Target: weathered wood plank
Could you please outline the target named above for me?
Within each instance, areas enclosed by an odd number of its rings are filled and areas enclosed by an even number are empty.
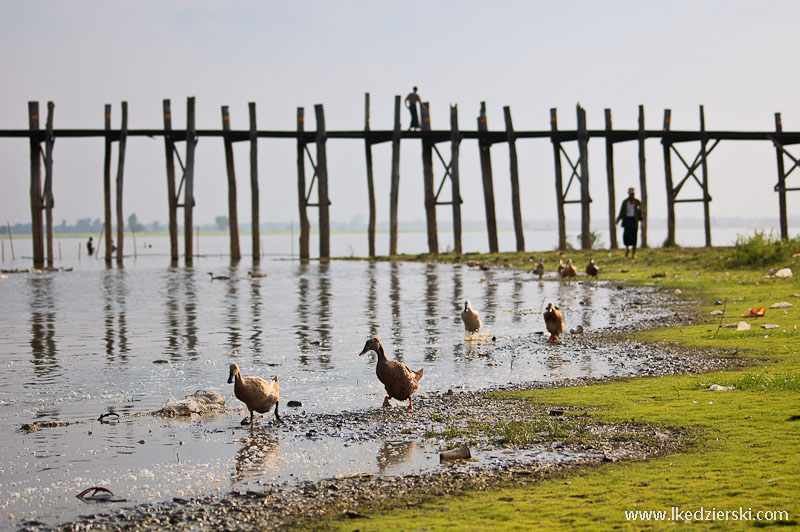
[[[605,120],[605,129],[610,134],[606,138],[605,142],[608,197],[609,230],[610,244],[610,249],[618,249],[618,245],[616,225],[616,206],[615,183],[614,166],[613,143],[610,139],[613,128],[611,110],[607,108],[604,110]]]
[[[299,252],[301,261],[309,260],[310,255],[309,243],[310,227],[308,217],[306,201],[305,178],[305,155],[306,143],[304,139],[304,108],[298,106],[297,111],[297,159],[298,181],[298,194],[299,216],[300,231]]]
[[[640,194],[640,199],[642,212],[641,229],[641,248],[648,248],[648,243],[647,237],[648,231],[648,200],[646,176],[645,141],[646,137],[645,129],[644,106],[639,104],[637,141],[638,145],[639,176]]]
[[[458,112],[457,105],[451,105],[450,109],[451,113],[451,153],[450,176],[451,181],[453,222],[454,242],[455,253],[462,254],[462,234],[461,205],[459,167],[460,146],[461,138],[458,127]]]
[[[330,229],[329,206],[328,181],[326,146],[327,137],[325,128],[324,109],[322,104],[315,104],[315,110],[317,130],[316,135],[317,161],[318,197],[320,253],[320,259],[326,259],[330,257]]]
[[[35,268],[42,268],[44,264],[43,211],[44,202],[42,192],[41,157],[41,148],[38,135],[39,129],[39,103],[31,100],[28,104],[30,148],[30,187],[29,191],[31,211],[32,229],[33,262]]]
[[[495,210],[495,205],[493,189],[493,182],[490,147],[491,149],[491,142],[484,136],[478,139],[484,199],[489,247],[490,253],[495,253],[499,251]],[[477,119],[478,127],[478,132],[485,135],[488,131],[485,102],[481,102],[480,109],[480,113]]]
[[[249,102],[248,106],[249,114],[250,168],[251,198],[251,231],[252,259],[254,265],[260,264],[261,251],[260,244],[260,205],[258,175],[258,143],[256,117],[256,102]]]
[[[592,245],[591,239],[590,216],[590,204],[591,200],[589,192],[588,151],[588,138],[585,109],[576,105],[578,124],[578,144],[580,156],[581,206],[581,245],[582,249],[591,249]]]
[[[398,247],[398,207],[399,191],[400,169],[400,156],[401,128],[400,116],[401,102],[401,96],[396,94],[394,109],[394,128],[392,134],[392,154],[391,177],[390,200],[390,238],[389,255],[396,255]]]
[[[116,204],[117,226],[117,239],[116,262],[118,266],[123,264],[124,250],[124,230],[123,193],[124,169],[127,137],[128,109],[127,102],[123,101],[121,105],[121,121],[120,134],[118,144],[118,160],[116,180]]]
[[[176,189],[176,182],[174,156],[175,146],[171,131],[171,103],[170,99],[163,99],[163,106],[164,134],[168,203],[168,224],[170,239],[170,259],[173,266],[177,265],[179,258],[177,209],[178,199]],[[107,129],[110,129],[110,106],[107,106]],[[110,234],[107,238],[107,252],[110,257]],[[110,150],[110,137],[107,136],[107,150]],[[107,164],[110,164],[110,151],[107,151]],[[110,202],[107,212],[110,221]]]
[[[708,138],[705,131],[704,106],[700,105],[699,109],[700,123],[701,162],[702,174],[703,203],[704,213],[705,247],[712,247],[710,212],[710,205],[711,197],[709,193],[708,180],[707,155],[707,148]]]
[[[239,236],[236,181],[233,147],[230,135],[230,118],[228,106],[221,106],[223,132],[229,133],[223,137],[228,187],[228,196],[229,246],[231,261],[236,262],[241,259]]]
[[[426,215],[427,240],[429,253],[434,254],[438,254],[438,240],[436,214],[436,204],[434,188],[433,163],[433,144],[427,137],[423,136],[422,143],[423,182],[424,190],[424,203]],[[430,120],[429,103],[425,102],[420,106],[421,114],[421,130],[424,132],[431,132]]]
[[[521,252],[525,250],[523,220],[521,210],[520,192],[518,170],[518,160],[516,146],[516,135],[514,131],[510,110],[510,106],[504,106],[504,116],[509,152],[509,166],[511,186],[512,206],[513,219],[516,243],[516,251]]]
[[[553,146],[554,154],[555,183],[557,208],[558,230],[558,250],[567,250],[566,241],[566,230],[564,204],[563,182],[561,154],[561,144],[558,136],[557,117],[557,110],[551,107],[550,112],[551,134],[551,141]]]
[[[185,265],[189,266],[193,264],[194,251],[193,236],[194,227],[193,222],[193,212],[194,202],[193,189],[194,181],[193,177],[194,171],[195,147],[196,138],[195,115],[195,97],[187,97],[187,104],[186,150],[186,159],[184,169],[184,200],[183,204],[184,212],[184,251],[185,255],[184,259]]]
[[[673,182],[671,164],[671,142],[668,135],[670,129],[671,109],[665,109],[664,114],[663,130],[664,134],[662,141],[665,175],[666,192],[667,202],[667,237],[664,243],[665,246],[675,246],[675,198],[673,188]]]
[[[368,223],[368,249],[369,257],[375,257],[376,253],[375,245],[376,233],[376,209],[374,183],[372,151],[372,143],[369,138],[370,124],[370,97],[369,93],[365,93],[365,124],[364,129],[367,185],[368,193],[369,218]]]
[[[780,236],[782,240],[788,240],[789,236],[788,229],[788,223],[786,199],[786,192],[784,158],[783,152],[780,146],[776,145],[776,150],[778,177],[777,189],[779,200],[779,214]],[[781,113],[775,113],[775,122],[776,138],[782,133],[782,126]]]
[[[52,269],[54,265],[53,242],[53,215],[52,210],[54,205],[53,188],[53,154],[54,140],[53,131],[54,109],[54,103],[51,101],[47,103],[48,111],[46,122],[45,145],[45,160],[44,200],[46,231],[47,266]]]

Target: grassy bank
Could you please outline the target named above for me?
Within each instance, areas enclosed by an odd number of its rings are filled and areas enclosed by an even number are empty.
[[[711,349],[722,350],[746,363],[742,369],[701,375],[625,379],[592,386],[513,392],[504,396],[542,406],[584,407],[592,418],[603,422],[634,422],[686,429],[693,436],[687,451],[642,462],[611,463],[565,472],[524,488],[510,485],[494,490],[468,493],[409,506],[401,499],[392,507],[361,509],[373,518],[354,521],[332,519],[308,525],[314,529],[353,530],[523,530],[545,528],[632,529],[672,529],[685,526],[683,521],[626,520],[625,511],[667,511],[676,506],[682,511],[752,509],[751,517],[756,520],[758,511],[786,511],[789,519],[773,516],[763,521],[716,520],[693,523],[693,527],[737,529],[753,527],[800,524],[800,316],[800,280],[764,277],[771,268],[791,267],[796,275],[800,274],[800,258],[792,257],[794,249],[784,249],[765,260],[760,255],[743,253],[739,248],[641,250],[636,260],[625,259],[620,252],[605,251],[531,254],[451,255],[437,256],[438,261],[475,263],[492,267],[532,268],[542,256],[551,271],[559,258],[572,258],[581,271],[589,257],[596,259],[603,277],[681,290],[681,296],[697,300],[700,319],[691,325],[646,331],[636,334],[639,340],[674,343],[693,353]],[[745,320],[739,316],[763,305],[767,307],[766,317]],[[753,327],[747,332],[717,327],[726,323],[746,321]],[[711,383],[735,387],[732,391],[706,391]],[[771,304],[786,301],[795,305],[785,309],[769,309]],[[777,324],[778,329],[762,329],[761,324]],[[709,313],[725,308],[724,317]],[[431,260],[426,255],[412,259]]]

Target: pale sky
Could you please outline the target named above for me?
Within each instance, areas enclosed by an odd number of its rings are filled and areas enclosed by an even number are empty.
[[[197,98],[197,128],[219,129],[221,105],[229,105],[234,129],[247,128],[247,103],[256,101],[260,129],[295,130],[296,107],[306,107],[306,130],[314,130],[313,105],[324,103],[328,130],[363,129],[364,92],[371,92],[373,129],[392,129],[393,95],[404,95],[416,84],[431,107],[433,129],[449,129],[449,104],[458,103],[461,128],[475,130],[480,101],[487,101],[489,129],[504,129],[502,107],[510,104],[516,130],[549,130],[549,108],[558,107],[560,128],[574,129],[577,101],[587,110],[589,129],[603,129],[603,108],[612,108],[615,129],[635,129],[638,104],[644,104],[648,129],[660,129],[665,108],[672,108],[672,129],[697,129],[699,104],[704,104],[707,130],[774,130],[774,111],[783,113],[784,131],[800,131],[800,73],[796,67],[800,3],[789,0],[719,1],[404,1],[138,1],[26,2],[0,0],[0,129],[26,129],[28,100],[54,101],[56,128],[103,128],[103,105],[111,102],[114,128],[119,126],[121,101],[128,100],[130,128],[162,128],[161,99],[172,98],[174,128],[185,127],[186,96]],[[721,142],[709,159],[712,216],[777,216],[775,151],[768,142]],[[103,139],[57,139],[54,155],[55,222],[102,217]],[[126,155],[124,209],[143,222],[168,220],[163,140],[132,137]],[[295,141],[260,139],[259,160],[262,222],[297,220]],[[330,140],[328,150],[332,220],[345,221],[368,212],[363,141]],[[555,200],[552,146],[547,139],[517,141],[524,219],[555,219]],[[196,150],[195,221],[206,224],[227,213],[227,187],[222,140],[202,138]],[[26,139],[0,139],[0,222],[29,222],[29,153]],[[402,142],[400,220],[424,219],[420,141]],[[464,219],[484,220],[477,142],[464,140],[460,160]],[[594,138],[589,145],[592,226],[605,228],[607,207],[604,140]],[[650,217],[665,217],[663,158],[658,139],[646,143]],[[507,145],[492,147],[497,216],[511,219]],[[374,146],[378,221],[388,221],[391,144]],[[615,145],[616,189],[620,201],[629,185],[638,185],[636,142]],[[248,146],[236,145],[239,221],[250,221]],[[678,217],[702,218],[701,203],[678,206]],[[699,147],[695,143],[678,146],[685,159],[693,159]],[[789,194],[789,214],[797,215],[800,196]],[[566,210],[571,224],[579,221],[578,206]],[[679,160],[672,159],[676,182],[683,176]],[[449,220],[451,207],[439,207],[439,220]],[[436,160],[436,186],[444,171]],[[408,127],[408,111],[402,109],[403,129]],[[699,197],[699,190],[687,190],[687,197]],[[448,155],[449,143],[439,146]]]

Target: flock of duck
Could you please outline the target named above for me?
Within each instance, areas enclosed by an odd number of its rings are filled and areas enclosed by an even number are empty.
[[[413,409],[412,396],[417,390],[425,368],[413,371],[404,363],[387,358],[383,345],[378,337],[373,337],[366,342],[359,356],[373,351],[378,355],[376,375],[385,388],[386,394],[383,401],[383,406],[390,406],[390,399],[402,401],[408,400],[407,410]],[[234,395],[245,404],[250,414],[249,419],[242,420],[243,425],[248,424],[252,427],[254,420],[254,412],[267,413],[274,407],[274,414],[277,421],[281,421],[278,411],[280,386],[277,375],[268,381],[258,376],[243,377],[237,364],[233,362],[229,368],[228,384],[234,384]],[[557,342],[564,329],[563,315],[551,301],[543,313],[544,320],[550,336],[549,342]],[[479,313],[471,307],[470,301],[466,299],[464,309],[460,314],[467,335],[475,335],[481,330],[482,324]],[[558,275],[561,280],[568,280],[577,277],[577,271],[570,258],[565,265],[562,259],[558,262]],[[592,258],[585,268],[588,276],[596,278],[600,272]],[[545,272],[544,262],[542,258],[533,271],[541,279]],[[220,279],[212,274],[212,279]]]

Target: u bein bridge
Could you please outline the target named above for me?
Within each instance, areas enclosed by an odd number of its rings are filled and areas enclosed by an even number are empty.
[[[800,164],[800,156],[794,157],[785,146],[800,143],[800,132],[783,132],[780,113],[775,113],[775,131],[706,131],[703,105],[699,109],[699,131],[679,131],[670,129],[671,111],[665,109],[662,130],[645,130],[644,107],[638,107],[638,128],[634,130],[614,130],[610,108],[605,110],[605,129],[588,130],[585,110],[577,105],[577,130],[558,130],[556,109],[550,109],[550,130],[514,131],[509,107],[504,107],[505,130],[492,131],[488,128],[485,103],[481,103],[476,130],[459,130],[457,106],[450,106],[450,130],[432,130],[428,104],[423,105],[420,131],[401,131],[401,96],[394,98],[394,126],[392,130],[371,130],[369,93],[365,94],[365,122],[363,131],[326,131],[323,104],[315,105],[316,131],[306,131],[304,108],[297,108],[297,131],[257,130],[255,103],[249,103],[249,130],[231,130],[228,106],[221,107],[222,129],[206,130],[195,128],[195,97],[188,97],[186,129],[172,128],[170,100],[163,100],[163,129],[128,129],[128,102],[121,102],[121,128],[111,128],[111,105],[105,105],[105,129],[54,129],[54,103],[48,102],[45,130],[40,129],[39,102],[28,102],[29,128],[20,130],[0,130],[0,137],[28,137],[30,144],[30,195],[34,267],[45,265],[45,241],[47,267],[53,267],[53,151],[56,138],[97,137],[105,138],[104,179],[104,241],[106,262],[112,262],[111,153],[113,142],[119,146],[115,180],[117,239],[116,262],[122,266],[124,249],[123,186],[126,141],[130,136],[164,137],[171,263],[178,264],[178,208],[183,208],[185,265],[193,265],[193,222],[195,153],[199,137],[220,137],[224,144],[228,186],[231,261],[241,260],[233,143],[248,142],[250,147],[250,178],[252,205],[252,256],[255,264],[260,261],[258,156],[258,138],[294,138],[297,142],[297,179],[300,226],[300,259],[310,258],[308,208],[318,208],[320,258],[330,258],[329,188],[326,150],[328,139],[355,139],[364,141],[369,209],[369,256],[375,256],[376,209],[372,145],[391,141],[390,234],[389,255],[397,254],[401,139],[421,139],[428,252],[438,254],[436,206],[450,205],[452,210],[455,253],[461,253],[461,200],[459,174],[460,143],[464,139],[477,139],[490,253],[498,251],[491,149],[494,144],[507,144],[509,152],[512,209],[517,251],[524,251],[517,154],[517,139],[549,139],[553,146],[558,225],[558,249],[567,249],[565,205],[579,203],[581,207],[581,247],[591,248],[588,143],[590,138],[605,139],[610,248],[617,248],[613,150],[616,143],[630,141],[638,142],[639,182],[643,215],[641,245],[647,248],[647,185],[645,167],[645,139],[660,138],[663,150],[667,205],[667,244],[675,243],[675,203],[702,202],[704,210],[705,246],[711,246],[710,203],[708,180],[708,156],[722,140],[769,141],[774,145],[777,158],[777,182],[773,189],[778,193],[781,239],[788,239],[786,192],[800,189],[787,187],[786,179]],[[699,140],[700,151],[688,162],[675,145]],[[691,177],[700,187],[701,197],[684,197],[679,194]],[[671,155],[675,154],[683,167],[681,180],[674,182]],[[434,154],[444,168],[441,182],[435,187]],[[451,201],[439,200],[448,177],[451,185]],[[437,145],[450,142],[449,163]],[[570,156],[564,145],[577,143],[577,156]],[[574,183],[579,190],[578,198],[567,199]],[[306,158],[314,171],[307,185]],[[176,158],[181,172],[180,183],[177,179]],[[316,146],[316,159],[309,148],[310,143]],[[315,183],[318,197],[311,198]],[[177,147],[183,142],[183,158]],[[787,171],[785,157],[792,162]],[[42,183],[42,163],[46,172]]]

